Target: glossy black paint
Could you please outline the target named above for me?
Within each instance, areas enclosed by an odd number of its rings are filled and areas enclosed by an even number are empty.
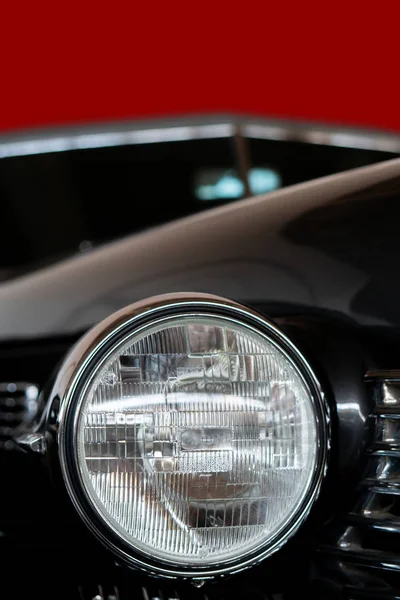
[[[329,471],[329,481],[333,482],[333,489],[339,477],[341,482],[341,496],[335,497],[331,509],[332,514],[338,510],[340,505],[346,502],[347,494],[354,486],[354,480],[363,470],[363,454],[369,438],[369,429],[368,416],[371,410],[371,399],[365,387],[364,374],[371,362],[367,349],[363,346],[358,334],[358,328],[338,319],[326,319],[316,316],[303,315],[277,318],[276,322],[310,361],[318,377],[330,407],[332,418],[332,453]],[[327,497],[325,506],[327,515],[332,498]]]
[[[32,338],[79,333],[127,304],[157,294],[181,291],[193,291],[213,293],[250,304],[254,302],[294,303],[307,309],[335,311],[362,324],[392,325],[400,322],[400,284],[394,275],[398,260],[397,227],[400,220],[400,159],[301,184],[267,195],[243,201],[180,220],[110,244],[83,255],[0,285],[0,339]]]

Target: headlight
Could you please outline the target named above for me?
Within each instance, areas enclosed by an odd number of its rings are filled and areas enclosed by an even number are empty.
[[[60,417],[59,446],[62,469],[69,492],[80,514],[98,537],[128,562],[156,573],[194,577],[209,576],[246,567],[274,552],[297,529],[307,513],[319,489],[326,462],[327,436],[325,411],[318,384],[306,361],[288,340],[272,324],[240,306],[216,297],[160,297],[122,311],[95,328],[78,344],[59,375],[65,386]]]

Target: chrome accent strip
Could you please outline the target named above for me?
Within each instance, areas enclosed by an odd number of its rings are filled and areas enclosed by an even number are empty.
[[[381,419],[385,419],[400,420],[400,414],[397,412],[386,412],[387,408],[385,407],[380,408],[377,408],[375,413],[378,418]]]
[[[356,513],[349,513],[348,518],[349,522],[355,525],[365,525],[369,528],[387,532],[400,533],[400,524],[394,519],[389,519],[382,520],[376,517],[365,515],[360,515]]]
[[[26,433],[17,438],[15,441],[23,450],[44,455],[47,449],[46,439],[44,434],[36,433]]]
[[[375,457],[374,456],[378,457],[381,456],[396,457],[400,458],[400,450],[388,450],[376,449],[378,450],[374,450],[370,451],[369,456]]]
[[[0,449],[11,450],[15,448],[15,438],[25,428],[31,426],[39,407],[39,388],[35,383],[10,381],[8,382],[0,382]]]
[[[227,124],[169,127],[157,129],[143,129],[109,132],[79,133],[61,136],[52,136],[36,139],[4,142],[0,142],[0,158],[5,158],[67,151],[144,144],[214,138],[229,137],[233,135],[234,128],[232,124]]]
[[[273,120],[221,115],[213,117],[173,119],[104,124],[36,130],[31,130],[26,132],[0,135],[0,158],[6,158],[47,153],[150,143],[156,143],[202,139],[233,137],[238,127],[245,138],[298,142],[319,145],[394,153],[400,153],[400,135],[377,130],[364,130],[313,123],[307,123],[285,120]]]
[[[391,495],[391,494],[395,495],[399,495],[400,491],[400,489],[396,488],[392,489],[387,486],[381,486],[383,487],[372,485],[369,489],[372,493],[377,494],[387,494]]]
[[[400,137],[393,135],[380,133],[372,134],[343,129],[335,131],[335,128],[317,127],[303,127],[293,128],[281,126],[265,125],[260,125],[247,125],[243,128],[244,134],[251,138],[306,142],[311,144],[332,146],[357,149],[374,150],[397,153],[400,149]]]

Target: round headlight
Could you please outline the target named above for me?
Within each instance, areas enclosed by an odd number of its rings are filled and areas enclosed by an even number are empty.
[[[60,415],[59,444],[62,470],[71,496],[82,517],[101,540],[131,564],[167,575],[201,576],[222,573],[253,564],[276,550],[299,527],[317,494],[326,463],[327,437],[325,410],[319,387],[308,364],[287,338],[263,318],[234,303],[214,297],[154,298],[148,306],[134,305],[112,317],[92,331],[78,344],[61,372],[65,386]]]

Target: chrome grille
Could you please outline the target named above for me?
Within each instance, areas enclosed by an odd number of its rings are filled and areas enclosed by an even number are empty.
[[[354,599],[394,600],[400,598],[400,371],[369,371],[366,376],[366,384],[370,390],[371,408],[369,419],[369,441],[364,458],[365,466],[361,480],[355,482],[356,491],[349,513],[341,515],[325,529],[319,551],[320,573],[335,583],[340,579],[345,598]]]
[[[20,425],[33,419],[36,413],[38,404],[39,389],[37,385],[33,383],[21,382],[5,382],[0,384],[0,451],[6,450],[13,450],[15,446],[13,439]]]

